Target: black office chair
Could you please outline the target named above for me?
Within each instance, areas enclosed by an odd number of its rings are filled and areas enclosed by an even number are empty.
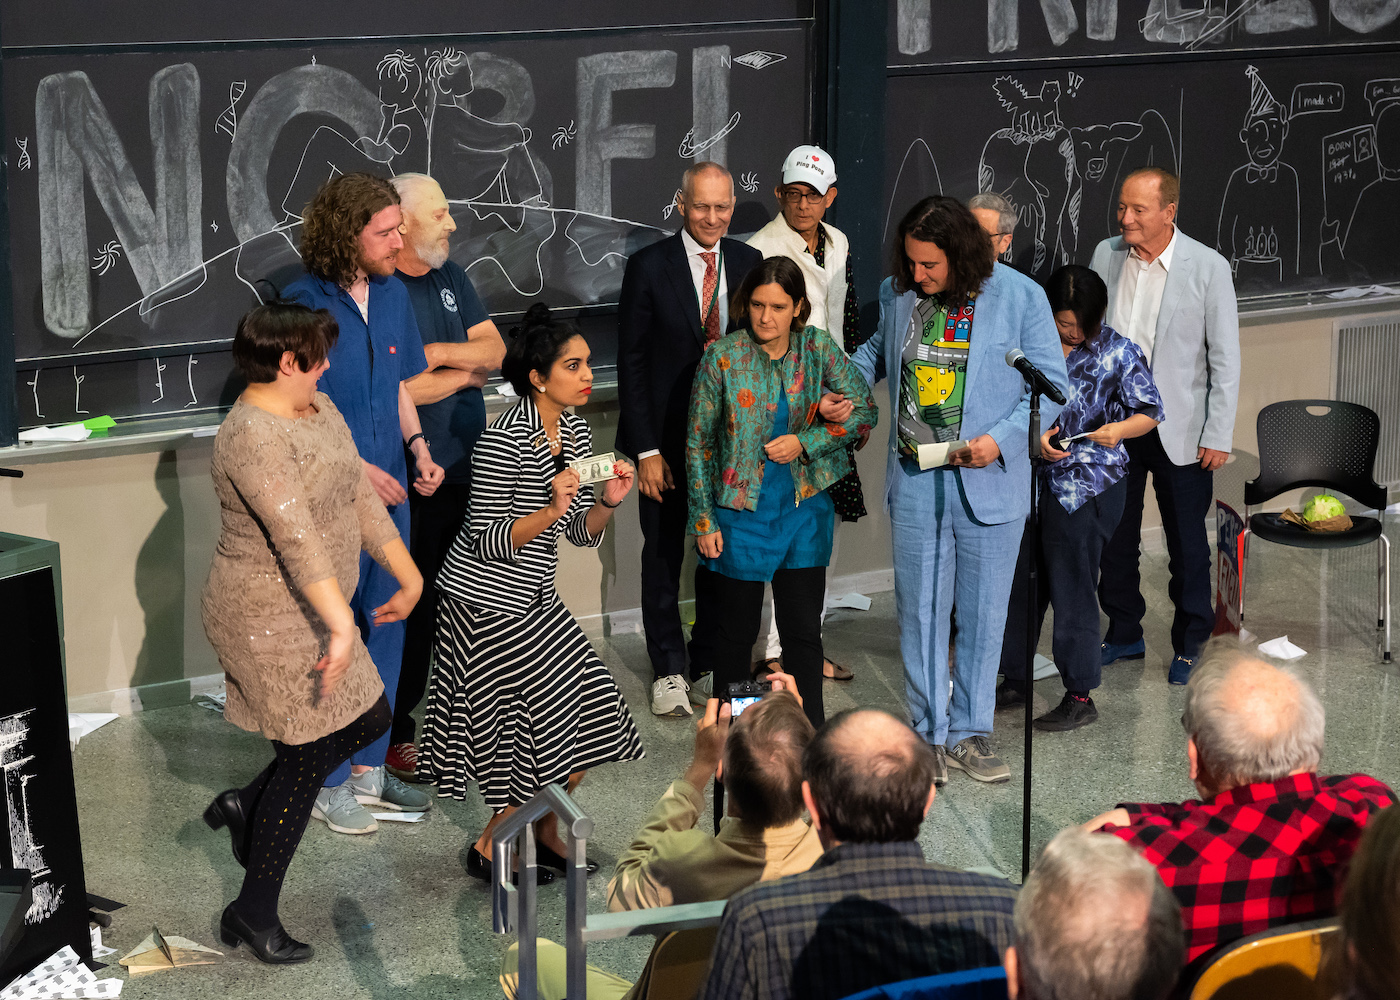
[[[1373,472],[1379,441],[1380,421],[1375,412],[1362,405],[1334,400],[1308,399],[1276,402],[1263,408],[1258,415],[1257,430],[1260,470],[1258,478],[1245,484],[1244,564],[1241,568],[1241,621],[1244,617],[1245,578],[1250,535],[1288,546],[1317,549],[1345,548],[1378,542],[1378,629],[1384,629],[1383,661],[1391,663],[1389,542],[1383,531],[1388,489],[1374,481]],[[1301,487],[1320,487],[1344,494],[1377,511],[1378,518],[1354,516],[1352,528],[1339,532],[1310,532],[1271,513],[1250,514],[1251,506],[1259,505],[1284,492]]]

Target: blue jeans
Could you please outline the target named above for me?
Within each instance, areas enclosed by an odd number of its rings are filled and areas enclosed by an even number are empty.
[[[371,623],[373,610],[387,602],[400,588],[396,578],[365,553],[361,551],[359,580],[356,590],[349,603],[371,658],[385,687],[385,696],[392,711],[400,676],[407,624],[403,621],[376,626]],[[386,730],[380,737],[342,763],[325,779],[324,787],[332,787],[341,784],[349,777],[351,764],[375,767],[383,765],[390,742],[390,731]],[[405,543],[409,537],[410,515],[408,502],[387,509]]]
[[[1002,524],[982,524],[973,517],[962,491],[957,469],[918,470],[916,463],[905,460],[891,485],[889,503],[892,528],[895,593],[908,705],[913,727],[930,745],[950,747],[970,736],[991,734],[995,702],[995,687],[1008,604],[1024,523],[1022,518]],[[956,648],[957,668],[950,705],[948,648],[951,610],[956,602],[958,621]]]

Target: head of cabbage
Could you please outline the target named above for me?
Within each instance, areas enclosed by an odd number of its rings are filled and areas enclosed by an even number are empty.
[[[1321,494],[1313,497],[1306,505],[1303,512],[1304,521],[1313,522],[1322,521],[1334,517],[1340,516],[1346,513],[1344,505],[1337,497],[1326,494]]]

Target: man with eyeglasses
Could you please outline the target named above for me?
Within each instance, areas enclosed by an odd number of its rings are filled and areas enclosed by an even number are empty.
[[[861,335],[847,236],[822,220],[837,196],[835,161],[822,147],[804,144],[792,150],[784,160],[781,182],[774,190],[781,213],[747,241],[766,257],[783,256],[793,260],[803,270],[811,310],[808,325],[824,330],[850,354],[867,338]],[[855,521],[866,514],[858,472],[854,470],[827,490],[842,521]],[[768,628],[762,658],[766,666],[776,667],[782,651],[770,600]],[[823,668],[824,677],[849,681],[853,675],[843,666],[826,659]],[[831,565],[835,567],[838,532],[833,540]],[[863,436],[855,447],[863,447],[868,436]]]
[[[990,237],[993,259],[1011,265],[1010,253],[1014,228],[1018,219],[1014,206],[1004,197],[993,192],[981,192],[968,201],[969,209]]]

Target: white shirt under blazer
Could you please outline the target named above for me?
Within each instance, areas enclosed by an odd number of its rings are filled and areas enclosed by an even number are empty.
[[[605,534],[590,536],[585,520],[595,501],[593,485],[582,485],[565,515],[517,550],[510,541],[515,521],[548,506],[556,468],[539,412],[531,400],[524,399],[498,417],[478,440],[473,451],[471,492],[466,521],[449,551],[435,583],[439,590],[469,605],[519,618],[554,593],[559,535],[579,547],[599,547]],[[566,411],[558,419],[564,461],[591,456],[591,434],[585,419]]]
[[[1176,229],[1173,254],[1160,295],[1149,364],[1163,402],[1164,419],[1157,429],[1166,455],[1176,466],[1198,463],[1198,447],[1229,453],[1232,449],[1240,373],[1238,310],[1231,269],[1224,256]],[[1095,248],[1090,267],[1106,281],[1108,296],[1107,324],[1122,333],[1130,316],[1122,316],[1118,294],[1129,250],[1120,235],[1103,241]]]
[[[784,217],[780,214],[749,238],[748,244],[760,250],[766,257],[785,256],[797,263],[803,271],[811,313],[807,321],[808,325],[827,331],[836,343],[844,349],[842,328],[847,287],[846,269],[849,250],[847,237],[834,227],[821,223],[827,238],[823,266],[819,267],[804,238],[789,226]]]

